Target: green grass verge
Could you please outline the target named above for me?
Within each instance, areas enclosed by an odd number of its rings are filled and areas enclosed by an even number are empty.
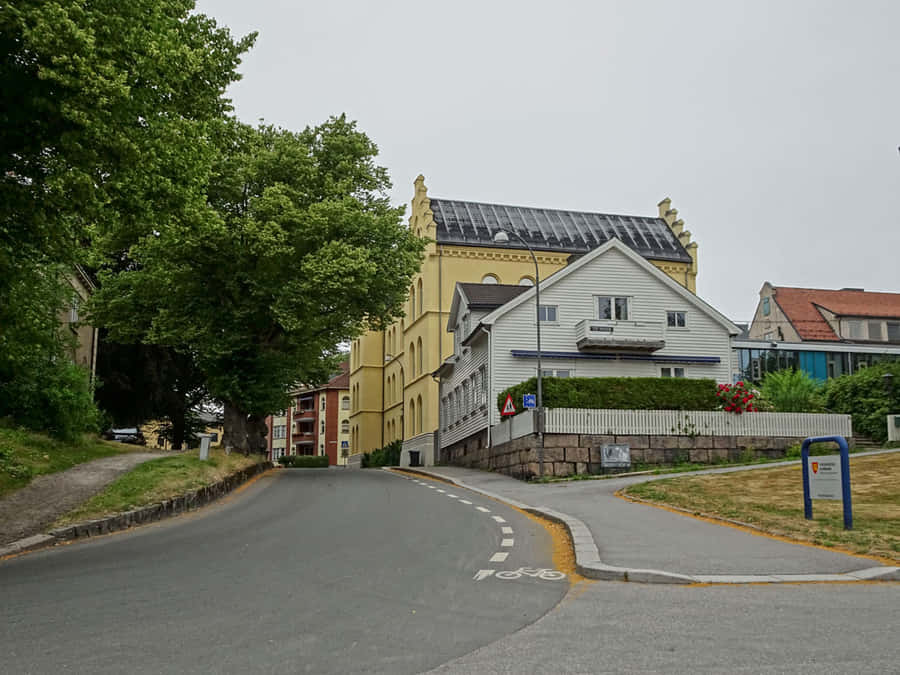
[[[104,441],[94,437],[85,436],[80,442],[62,442],[44,435],[17,428],[0,426],[0,496],[24,487],[38,476],[62,471],[79,464],[100,458],[130,452],[147,450],[142,447]]]
[[[247,457],[238,453],[227,455],[220,449],[211,449],[209,459],[203,462],[199,459],[197,450],[149,461],[138,466],[109,485],[105,490],[59,520],[55,526],[61,526],[138,508],[178,496],[216,482],[237,471],[261,461],[260,455]]]

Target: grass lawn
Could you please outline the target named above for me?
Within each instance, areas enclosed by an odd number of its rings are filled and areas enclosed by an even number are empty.
[[[216,482],[230,474],[260,461],[260,455],[246,457],[239,453],[225,454],[221,448],[211,448],[208,461],[201,461],[196,450],[149,461],[140,465],[109,485],[105,490],[59,520],[55,525],[61,526],[92,519],[97,519],[109,514],[127,511],[168,499]]]
[[[86,435],[81,442],[69,443],[55,440],[45,435],[15,428],[0,426],[0,497],[10,492],[26,486],[35,476],[58,472],[88,461],[127,452],[146,451],[143,447],[105,441]]]
[[[782,467],[724,474],[680,477],[639,484],[626,489],[625,494],[659,503],[683,508],[695,513],[738,520],[755,526],[767,532],[797,540],[885,558],[900,564],[900,453],[851,458],[850,469],[854,530],[844,531],[841,501],[813,500],[813,521],[804,520],[801,466]]]

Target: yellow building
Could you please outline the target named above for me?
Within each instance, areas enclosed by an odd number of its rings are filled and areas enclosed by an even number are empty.
[[[417,176],[408,228],[429,241],[421,268],[412,281],[404,317],[383,332],[369,332],[352,343],[350,364],[351,416],[351,447],[354,453],[371,451],[397,439],[429,456],[430,438],[438,427],[439,404],[438,386],[432,374],[453,351],[453,335],[445,329],[456,282],[533,285],[535,265],[530,253],[515,237],[520,236],[534,249],[541,280],[566,266],[573,255],[578,256],[616,237],[691,291],[696,293],[697,247],[668,198],[658,204],[659,217],[625,216],[489,204],[428,197],[424,176]],[[510,232],[509,243],[501,246],[493,242],[497,230]]]

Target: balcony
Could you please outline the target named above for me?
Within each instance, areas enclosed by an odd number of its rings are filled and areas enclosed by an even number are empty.
[[[663,322],[634,321],[582,320],[575,324],[575,339],[577,348],[584,352],[597,351],[648,352],[657,351],[665,346]]]

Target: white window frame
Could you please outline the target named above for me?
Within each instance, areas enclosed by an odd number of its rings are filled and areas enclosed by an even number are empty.
[[[666,310],[666,328],[668,329],[683,330],[688,328],[688,317],[687,319],[688,312],[685,310]],[[670,314],[674,316],[675,324],[673,325],[669,323]],[[683,323],[678,326],[678,318],[680,314]]]
[[[684,379],[688,377],[688,371],[686,367],[680,366],[660,366],[660,377],[667,378]],[[675,372],[680,370],[682,374],[680,376]],[[665,373],[669,370],[669,374]]]
[[[614,322],[617,321],[630,321],[633,314],[632,299],[630,296],[614,295],[607,295],[599,294],[594,296],[594,307],[597,320]],[[611,316],[608,318],[601,317],[599,302],[602,298],[609,301],[609,307]],[[626,316],[623,318],[618,318],[615,316],[616,312],[616,300],[625,300],[625,312]]]
[[[539,307],[539,315],[541,323],[554,324],[558,324],[559,320],[558,305],[549,305],[541,304]],[[553,316],[552,320],[550,317],[551,309]]]

